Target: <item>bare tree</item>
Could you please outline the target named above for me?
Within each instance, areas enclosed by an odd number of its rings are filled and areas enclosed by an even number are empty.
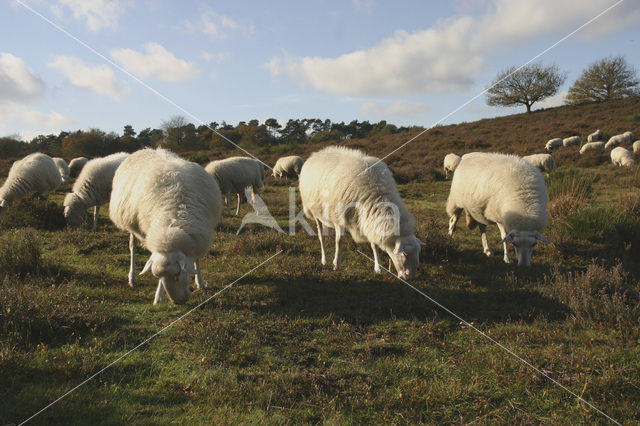
[[[512,106],[523,105],[527,107],[527,112],[531,112],[531,107],[534,103],[557,93],[560,87],[566,79],[566,73],[561,72],[556,65],[546,67],[539,63],[525,66],[519,69],[515,67],[511,67],[498,73],[495,79],[487,90],[487,104],[493,106]]]
[[[566,99],[566,104],[579,104],[589,102],[597,102],[634,96],[638,96],[640,92],[639,88],[640,82],[637,77],[636,72],[626,61],[621,55],[614,57],[608,57],[595,62],[585,69],[569,90]]]

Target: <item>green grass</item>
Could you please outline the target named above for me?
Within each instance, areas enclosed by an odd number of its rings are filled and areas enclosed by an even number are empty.
[[[114,229],[104,208],[97,232],[48,229],[34,221],[31,230],[3,230],[0,258],[28,243],[40,268],[11,268],[23,261],[6,261],[0,277],[0,422],[18,424],[281,249],[281,254],[34,419],[34,424],[156,424],[283,423],[287,424],[438,423],[606,423],[603,417],[391,276],[374,274],[372,264],[355,250],[370,251],[346,238],[343,271],[321,266],[318,239],[301,232],[291,236],[251,225],[236,237],[241,218],[224,217],[209,256],[201,263],[209,288],[195,292],[186,306],[151,306],[156,283],[148,274],[137,288],[126,286],[128,263],[127,235]],[[444,208],[450,181],[410,182],[399,189],[417,223],[417,235],[426,242],[417,279],[411,283],[620,422],[635,422],[640,416],[640,357],[638,353],[638,243],[628,230],[618,236],[616,225],[638,226],[628,215],[636,206],[626,198],[639,192],[618,169],[601,167],[590,171],[561,168],[549,178],[582,182],[578,176],[591,176],[579,209],[561,212],[564,222],[552,221],[545,233],[553,242],[537,246],[530,271],[503,264],[497,227],[489,227],[489,241],[497,253],[491,259],[482,254],[479,234],[461,225],[452,240],[446,234],[448,220]],[[285,226],[288,212],[288,183],[268,179],[263,196],[272,214]],[[141,269],[149,253],[137,248],[137,266]],[[326,238],[329,258],[333,255],[333,238]],[[57,193],[50,202],[61,204],[62,193]],[[564,236],[569,248],[550,236]]]

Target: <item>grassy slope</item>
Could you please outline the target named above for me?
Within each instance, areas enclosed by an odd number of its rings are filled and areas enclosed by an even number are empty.
[[[104,212],[98,233],[35,229],[36,245],[43,247],[43,263],[37,273],[19,278],[7,273],[0,285],[0,422],[9,423],[22,421],[280,249],[282,254],[36,418],[34,423],[130,423],[317,422],[340,423],[385,422],[401,423],[432,422],[464,423],[479,419],[481,423],[604,422],[602,417],[389,275],[376,276],[370,263],[355,250],[369,251],[347,240],[342,272],[320,266],[318,241],[302,231],[291,237],[255,226],[236,236],[240,218],[224,218],[209,256],[203,264],[209,289],[195,293],[187,306],[152,306],[154,279],[146,275],[134,290],[126,286],[127,236],[115,230]],[[576,163],[581,176],[597,175],[586,204],[576,211],[558,215],[544,233],[556,244],[536,247],[531,270],[520,270],[481,253],[478,235],[461,227],[454,241],[447,238],[444,205],[450,183],[441,180],[440,159],[449,151],[498,150],[523,154],[538,152],[548,138],[578,133],[584,137],[597,127],[610,134],[629,129],[640,135],[640,123],[623,119],[640,109],[638,99],[609,104],[562,108],[434,129],[387,161],[401,181],[400,191],[417,221],[417,235],[428,242],[414,285],[618,420],[631,423],[640,417],[640,358],[636,352],[640,332],[634,300],[638,293],[640,240],[625,241],[614,225],[638,222],[628,199],[640,193],[640,171],[614,169],[604,156],[581,157],[568,149],[555,155],[561,172]],[[269,179],[263,196],[273,215],[286,227],[288,185]],[[407,134],[347,142],[379,156],[413,136]],[[585,271],[593,294],[585,294],[562,274]],[[588,220],[608,229],[601,237],[587,232],[583,239],[569,238]],[[2,230],[2,241],[26,239],[24,231]],[[610,297],[598,290],[615,284],[625,289]],[[627,213],[624,219],[615,219],[609,210],[597,217],[606,207]],[[498,234],[494,226],[489,235],[496,251]],[[139,248],[139,268],[149,254]],[[60,206],[63,190],[52,198]],[[303,154],[319,147],[300,148]]]

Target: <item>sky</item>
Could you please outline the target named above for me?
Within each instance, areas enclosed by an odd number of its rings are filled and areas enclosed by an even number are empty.
[[[248,120],[320,118],[339,122],[384,120],[402,126],[458,123],[524,111],[524,107],[500,108],[487,106],[483,92],[500,70],[532,61],[558,66],[568,77],[558,95],[534,105],[533,109],[562,105],[565,93],[586,66],[606,56],[621,55],[640,71],[640,0],[477,0],[385,1],[381,0],[237,1],[233,2],[149,0],[1,0],[0,15],[0,136],[13,136],[28,140],[39,134],[94,128],[121,133],[126,123],[138,130],[157,127],[177,114],[197,125],[224,121],[232,125]]]

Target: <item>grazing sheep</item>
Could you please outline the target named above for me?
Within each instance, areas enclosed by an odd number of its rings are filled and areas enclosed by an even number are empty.
[[[200,272],[198,258],[207,254],[212,243],[214,231],[219,221],[221,212],[221,195],[217,182],[197,164],[187,161],[168,151],[161,149],[143,149],[132,154],[124,160],[114,175],[109,211],[111,220],[117,227],[130,233],[129,247],[130,255],[129,285],[133,286],[135,274],[134,242],[137,237],[152,254],[140,274],[150,270],[159,281],[154,301],[155,305],[164,299],[165,291],[174,303],[183,305],[190,297],[189,283],[191,274],[196,274],[196,284],[201,290],[205,285]]]
[[[595,142],[600,141],[603,135],[600,129],[597,129],[596,131],[591,134],[588,135],[587,142]]]
[[[445,176],[448,179],[452,175],[460,161],[461,157],[453,153],[448,153],[444,158],[443,164],[444,168]]]
[[[633,151],[634,155],[636,153],[640,153],[640,140],[638,140],[634,142],[632,146]]]
[[[296,156],[288,156],[279,158],[274,166],[273,171],[273,177],[295,177],[299,176],[302,166],[304,162],[303,158]]]
[[[581,144],[581,140],[580,136],[572,136],[567,138],[563,139],[563,145],[564,147],[573,146],[580,146]]]
[[[81,171],[82,169],[88,161],[89,160],[85,157],[78,157],[73,159],[69,162],[69,166],[70,172],[71,177],[77,177]]]
[[[550,152],[554,149],[558,148],[563,146],[563,139],[561,138],[553,138],[548,141],[545,146],[545,149]]]
[[[617,147],[612,150],[610,154],[611,158],[613,164],[622,167],[630,167],[634,165],[634,161],[632,155],[630,151],[622,147]]]
[[[605,149],[613,148],[618,146],[626,142],[632,142],[634,138],[634,136],[631,132],[627,131],[625,133],[613,136],[609,139],[605,146]]]
[[[100,206],[108,202],[111,194],[112,182],[115,172],[118,167],[129,155],[128,153],[117,153],[102,158],[98,158],[88,161],[80,173],[72,188],[72,192],[66,194],[63,202],[65,219],[70,227],[75,228],[80,227],[85,218],[87,209],[93,206],[94,208],[92,230],[96,230]]]
[[[555,162],[553,157],[549,154],[534,154],[532,155],[521,157],[525,160],[539,169],[543,172],[548,173],[552,171],[555,167]]]
[[[605,149],[605,142],[588,142],[581,147],[579,153],[583,154],[588,151],[604,151]]]
[[[305,216],[316,221],[321,249],[321,264],[326,264],[322,227],[334,229],[336,250],[333,265],[336,270],[341,267],[340,243],[341,237],[348,231],[356,243],[369,243],[374,253],[374,272],[380,272],[378,248],[384,250],[390,257],[400,278],[409,279],[414,277],[418,266],[420,249],[423,244],[414,234],[415,221],[403,203],[398,193],[392,174],[384,162],[353,149],[332,146],[312,154],[305,163],[299,177],[299,187]]]
[[[240,200],[245,188],[251,187],[253,191],[252,199],[255,203],[255,196],[264,185],[263,181],[265,176],[264,165],[260,162],[251,158],[243,157],[231,157],[226,159],[211,162],[204,168],[208,173],[216,179],[221,191],[225,198],[228,215],[231,216],[230,203],[230,198],[232,194],[237,194],[238,200],[236,215],[239,215]]]
[[[479,226],[484,253],[488,256],[492,255],[487,239],[486,225],[496,223],[500,231],[504,248],[504,262],[510,263],[507,242],[513,242],[519,265],[530,266],[530,260],[534,246],[540,241],[548,242],[540,233],[547,221],[546,201],[547,197],[544,178],[538,169],[523,159],[513,155],[494,153],[472,153],[464,155],[454,175],[448,200],[446,210],[450,217],[449,224],[449,235],[453,234],[460,215],[464,210],[467,215],[467,221],[470,229]]]
[[[70,179],[70,170],[65,160],[59,157],[55,157],[53,158],[52,158],[61,176],[62,182],[63,183]]]
[[[33,153],[20,160],[14,162],[10,169],[8,176],[4,183],[0,189],[0,216],[4,209],[32,192],[39,192],[45,199],[49,193],[60,186],[62,179],[57,167],[52,158],[45,154],[39,153]]]

